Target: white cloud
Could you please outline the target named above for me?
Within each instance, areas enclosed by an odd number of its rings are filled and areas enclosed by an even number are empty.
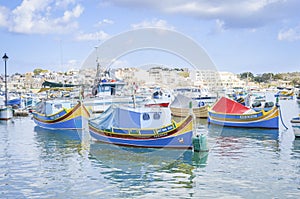
[[[75,20],[76,18],[80,17],[83,12],[83,7],[79,4],[73,6],[75,0],[68,0],[64,1],[60,0],[52,1],[54,0],[28,0],[23,2],[13,10],[10,11],[10,14],[6,15],[5,10],[0,9],[0,25],[7,28],[11,32],[23,33],[28,34],[34,33],[38,34],[53,33],[63,33],[68,32],[77,28],[79,26]],[[2,15],[6,16],[7,23],[1,23]],[[65,8],[65,10],[61,10],[61,6]]]
[[[220,33],[225,31],[224,23],[225,25],[224,21],[217,19],[215,22],[215,27],[212,33]]]
[[[74,8],[72,9],[74,10],[68,11],[70,10],[65,11],[63,16],[62,19],[63,22],[68,22],[73,18],[78,18],[82,13],[83,12],[83,8],[79,5],[78,5]]]
[[[8,21],[7,17],[9,14],[9,10],[4,7],[0,6],[0,27],[7,26],[8,22],[6,21]]]
[[[77,35],[75,39],[78,41],[102,41],[107,39],[111,36],[103,31],[98,31],[100,32],[90,33],[82,33],[78,35]]]
[[[103,19],[103,20],[98,22],[98,23],[94,26],[99,27],[103,25],[109,24],[110,25],[114,24],[114,21],[109,19]]]
[[[146,10],[149,9],[153,9],[164,13],[179,14],[194,17],[198,19],[219,20],[224,22],[224,26],[227,28],[246,28],[250,29],[263,26],[274,22],[275,21],[281,21],[287,18],[294,17],[300,19],[299,14],[300,1],[294,0],[242,0],[244,1],[236,0],[203,0],[199,1],[191,0],[142,0],[144,1],[136,0],[110,0],[109,2],[114,5],[124,7],[142,9]]]
[[[71,4],[75,4],[76,2],[76,0],[56,0],[55,5],[56,6],[62,8],[66,8]]]
[[[282,41],[284,40],[289,41],[293,41],[300,40],[300,26],[297,26],[297,27],[284,30],[281,30],[278,34],[278,40]]]
[[[132,24],[131,26],[133,29],[144,28],[154,27],[157,28],[170,29],[172,30],[176,28],[172,26],[167,23],[167,21],[160,19],[152,19],[151,21],[145,20],[141,22],[136,24]]]

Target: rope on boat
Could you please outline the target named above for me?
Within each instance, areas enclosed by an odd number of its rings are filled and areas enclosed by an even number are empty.
[[[288,129],[288,128],[284,123],[282,116],[281,110],[280,106],[278,107],[280,112],[280,116],[281,122],[286,129]]]

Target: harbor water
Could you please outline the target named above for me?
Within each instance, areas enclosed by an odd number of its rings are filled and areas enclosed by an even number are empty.
[[[279,131],[275,130],[224,128],[207,125],[206,120],[198,121],[208,129],[207,141],[210,151],[205,153],[194,153],[189,150],[143,149],[119,147],[88,140],[88,132],[74,131],[51,131],[36,127],[31,117],[15,118],[11,121],[0,123],[0,198],[300,198],[300,139],[296,140],[289,120],[300,113],[300,107],[295,100],[280,101],[284,124],[289,128],[286,130],[281,123]]]

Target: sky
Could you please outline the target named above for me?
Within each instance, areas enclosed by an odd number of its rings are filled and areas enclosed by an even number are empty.
[[[7,66],[8,74],[31,72],[36,68],[48,69],[54,71],[64,71],[74,68],[81,68],[84,61],[94,51],[96,47],[116,36],[128,31],[151,27],[165,29],[180,33],[193,40],[204,49],[218,70],[239,73],[250,71],[255,74],[270,72],[274,73],[300,71],[300,66],[300,0],[294,0],[162,0],[43,0],[0,0],[0,52],[2,57],[6,52],[8,56]],[[126,67],[136,66],[137,67],[149,64],[159,64],[180,67],[185,67],[186,62],[176,56],[169,53],[152,50],[143,50],[120,57],[115,63],[115,67],[121,66]]]

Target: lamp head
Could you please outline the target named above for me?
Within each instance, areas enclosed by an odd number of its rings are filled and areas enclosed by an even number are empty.
[[[6,52],[2,58],[2,59],[6,61],[9,57],[6,55]]]

